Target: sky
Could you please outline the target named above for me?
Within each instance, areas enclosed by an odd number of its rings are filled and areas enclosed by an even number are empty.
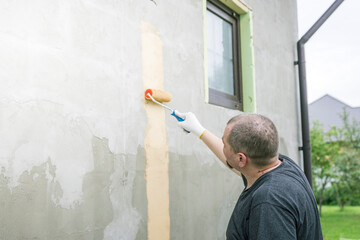
[[[305,45],[305,52],[307,85],[308,103],[310,103],[327,94],[328,94],[353,107],[360,107],[360,0],[344,0],[343,2],[313,36],[309,40]],[[336,0],[297,0],[298,8],[299,40],[310,28]]]

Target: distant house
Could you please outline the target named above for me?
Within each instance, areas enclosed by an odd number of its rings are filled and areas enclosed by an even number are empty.
[[[342,127],[343,123],[340,115],[343,114],[344,108],[350,115],[350,120],[355,119],[360,122],[360,107],[352,107],[331,96],[327,94],[322,97],[309,104],[309,118],[310,126],[312,126],[314,121],[317,120],[324,126],[324,130],[327,131],[333,126]]]

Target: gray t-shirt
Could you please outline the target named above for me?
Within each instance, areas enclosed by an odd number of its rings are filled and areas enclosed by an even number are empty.
[[[275,239],[279,240],[302,239],[310,240],[314,239],[323,239],[319,215],[316,202],[311,188],[302,170],[288,157],[281,155],[279,157],[282,163],[279,167],[262,175],[249,189],[243,191],[240,196],[230,219],[226,234],[228,240],[239,239]],[[245,179],[245,185],[247,184]]]

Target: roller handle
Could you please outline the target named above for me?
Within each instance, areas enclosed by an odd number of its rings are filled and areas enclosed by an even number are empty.
[[[174,109],[171,115],[175,117],[179,122],[183,122],[184,120],[184,119],[175,114],[175,110]],[[189,133],[191,132],[185,129],[183,129],[185,132]]]

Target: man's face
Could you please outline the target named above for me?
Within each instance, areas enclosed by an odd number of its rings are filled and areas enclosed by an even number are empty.
[[[222,138],[222,140],[224,145],[223,150],[223,152],[226,158],[226,160],[229,166],[230,166],[233,168],[237,169],[237,161],[238,163],[237,157],[238,157],[236,153],[233,151],[231,147],[227,141],[228,135],[230,134],[231,126],[227,126],[225,129],[224,134]]]

